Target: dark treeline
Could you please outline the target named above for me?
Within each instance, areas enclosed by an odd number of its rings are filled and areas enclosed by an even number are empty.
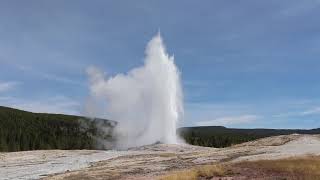
[[[55,114],[33,113],[0,106],[0,151],[20,151],[27,150],[50,149],[93,149],[97,148],[97,137],[110,138],[112,136],[104,134],[97,129],[95,125],[104,126],[114,126],[116,122],[98,119],[90,120],[82,117],[76,116]]]
[[[220,148],[223,147],[233,146],[232,145],[250,141],[255,140],[261,138],[279,135],[285,135],[297,133],[300,134],[320,134],[320,129],[305,130],[279,129],[237,129],[227,128],[220,126],[209,126],[205,127],[190,127],[180,128],[178,131],[181,137],[184,138],[187,143],[195,145]]]

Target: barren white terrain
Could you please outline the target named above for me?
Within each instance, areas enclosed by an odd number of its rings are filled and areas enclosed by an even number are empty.
[[[286,135],[266,138],[241,144],[226,148],[211,148],[186,145],[162,144],[158,144],[134,148],[124,151],[103,151],[81,150],[54,150],[32,151],[5,153],[0,153],[0,180],[13,179],[115,179],[153,179],[171,170],[176,170],[191,167],[198,165],[218,162],[237,162],[247,160],[274,159],[310,155],[320,155],[320,135],[296,135]]]

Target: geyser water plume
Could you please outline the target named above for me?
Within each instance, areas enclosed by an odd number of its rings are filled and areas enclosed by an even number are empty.
[[[179,142],[176,132],[177,124],[183,113],[183,97],[180,79],[180,73],[175,64],[173,56],[170,57],[167,53],[159,32],[148,44],[145,51],[145,60],[143,66],[131,70],[126,74],[118,74],[112,77],[105,77],[104,73],[96,68],[92,67],[87,70],[90,80],[90,88],[91,94],[95,99],[99,101],[99,110],[89,105],[91,115],[97,115],[98,111],[103,111],[102,114],[106,117],[118,121],[115,131],[117,140],[116,145],[117,148],[125,148],[150,144],[158,142],[173,144]]]

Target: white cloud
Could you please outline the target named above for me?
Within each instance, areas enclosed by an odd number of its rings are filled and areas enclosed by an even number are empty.
[[[10,97],[0,97],[0,103],[1,105],[19,109],[33,112],[46,113],[52,113],[67,114],[78,115],[80,114],[79,110],[81,106],[80,107],[80,103],[69,98],[64,96],[52,96],[54,97],[50,97],[38,99],[25,99]]]
[[[2,92],[6,92],[14,89],[19,84],[18,82],[10,81],[8,82],[0,82],[0,93]]]
[[[196,123],[196,125],[201,126],[211,126],[215,125],[224,126],[233,125],[248,124],[253,122],[257,120],[259,117],[255,115],[243,115],[239,116],[234,116],[222,117],[211,120],[205,121],[201,121]]]

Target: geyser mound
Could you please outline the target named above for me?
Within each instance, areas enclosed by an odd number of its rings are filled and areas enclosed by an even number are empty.
[[[144,65],[140,67],[132,69],[126,74],[118,74],[112,77],[105,77],[104,73],[96,68],[92,67],[88,68],[87,72],[90,79],[90,88],[91,94],[95,101],[95,106],[92,102],[87,107],[88,115],[95,116],[100,115],[119,121],[115,129],[116,144],[116,148],[126,148],[156,143],[157,142],[172,144],[178,143],[178,138],[176,132],[177,123],[183,113],[183,96],[180,79],[180,74],[174,62],[174,57],[167,54],[163,41],[159,32],[148,44],[146,48]]]

